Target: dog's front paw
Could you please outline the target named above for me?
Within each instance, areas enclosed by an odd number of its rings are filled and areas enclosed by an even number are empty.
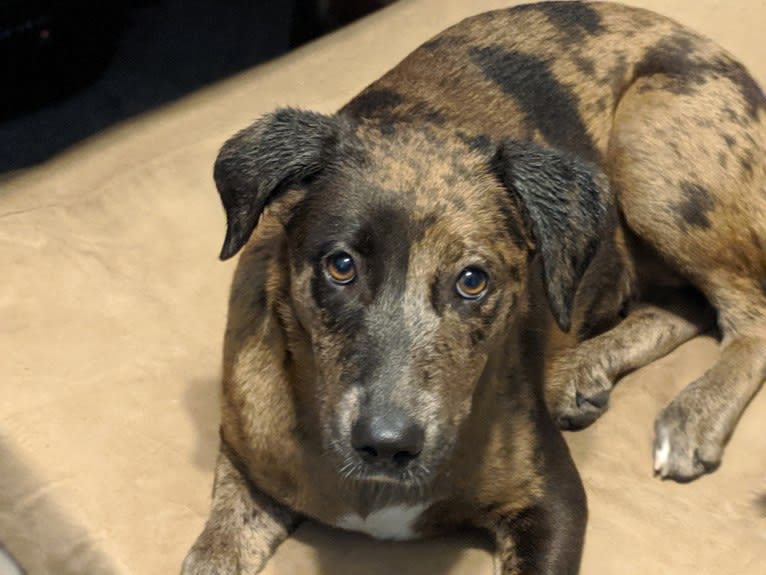
[[[181,575],[239,575],[240,571],[237,564],[236,557],[231,553],[226,553],[225,547],[223,550],[213,551],[209,548],[205,549],[198,549],[196,545],[189,552],[183,562],[181,571]]]
[[[604,369],[597,363],[589,360],[586,354],[579,353],[577,349],[572,354],[566,354],[555,361],[549,374],[546,390],[550,412],[561,429],[581,429],[591,424],[606,411],[613,382]]]
[[[226,538],[210,538],[208,533],[203,533],[186,556],[182,564],[181,575],[254,575],[260,572],[267,561],[263,554],[246,549],[236,549]]]
[[[687,482],[716,469],[720,463],[725,441],[715,431],[719,426],[704,417],[704,409],[697,405],[682,393],[661,412],[655,421],[655,437],[653,446],[654,472],[664,479],[668,478],[681,482]]]

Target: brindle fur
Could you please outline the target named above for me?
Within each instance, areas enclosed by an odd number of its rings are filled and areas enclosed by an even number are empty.
[[[429,504],[413,529],[423,537],[467,524],[485,528],[496,537],[498,574],[575,573],[578,569],[586,514],[583,489],[557,426],[580,427],[591,422],[607,408],[609,391],[620,376],[657,358],[717,322],[723,339],[719,362],[671,403],[656,421],[657,471],[663,476],[685,481],[715,467],[739,416],[766,376],[766,99],[742,66],[715,44],[654,13],[611,4],[567,2],[522,6],[471,17],[429,41],[331,117],[287,108],[266,116],[225,143],[216,165],[216,180],[228,217],[223,259],[245,246],[234,278],[224,350],[221,447],[211,519],[184,563],[184,573],[256,573],[301,517],[334,524],[351,512],[363,517],[387,505]],[[372,476],[350,448],[349,429],[360,413],[402,409],[426,427],[422,455],[396,478]],[[543,388],[538,313],[541,290],[558,324],[578,335],[580,343],[554,361]],[[322,256],[340,245],[360,262],[359,278],[350,289],[329,284],[321,271]],[[457,300],[453,283],[461,268],[479,263],[489,271],[491,286],[485,299],[471,304]]]

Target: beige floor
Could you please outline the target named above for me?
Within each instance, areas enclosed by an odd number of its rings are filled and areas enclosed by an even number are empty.
[[[216,261],[225,223],[210,177],[216,150],[228,135],[277,105],[292,104],[330,112],[431,35],[470,13],[511,4],[492,0],[405,0],[336,34],[146,116],[104,132],[46,164],[0,182],[0,539],[33,574],[173,574],[202,525],[208,506],[217,428],[216,394],[227,287],[234,265]],[[716,355],[715,341],[701,337],[661,361],[625,379],[615,391],[612,410],[590,430],[567,436],[589,492],[591,515],[583,569],[584,574],[766,574],[766,394],[755,398],[735,434],[719,472],[686,486],[652,479],[650,464],[651,423],[655,414],[682,386],[707,368]],[[484,540],[459,537],[407,544],[384,544],[308,524],[278,550],[267,574],[490,574],[490,557]],[[634,2],[666,13],[711,36],[741,58],[763,84],[766,79],[766,2],[759,0],[655,0]]]

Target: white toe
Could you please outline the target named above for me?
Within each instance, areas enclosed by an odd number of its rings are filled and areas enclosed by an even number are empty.
[[[655,448],[654,457],[654,469],[655,473],[663,471],[663,469],[667,463],[670,453],[670,445],[669,440],[666,436],[665,438],[663,438],[659,447]]]

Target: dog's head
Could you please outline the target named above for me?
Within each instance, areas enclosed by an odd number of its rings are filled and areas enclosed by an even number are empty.
[[[227,214],[228,228],[221,258],[230,258],[247,242],[265,208],[271,205],[286,229],[285,286],[282,323],[302,389],[304,408],[311,411],[306,432],[318,436],[325,455],[335,462],[340,473],[376,481],[422,483],[448,459],[471,408],[477,386],[487,378],[489,358],[504,355],[509,327],[525,310],[529,255],[541,255],[548,298],[555,317],[564,330],[569,327],[576,288],[596,249],[607,219],[608,193],[604,176],[576,159],[529,144],[506,142],[480,153],[457,138],[405,128],[385,132],[347,118],[283,109],[261,119],[226,142],[215,165],[215,179]]]

